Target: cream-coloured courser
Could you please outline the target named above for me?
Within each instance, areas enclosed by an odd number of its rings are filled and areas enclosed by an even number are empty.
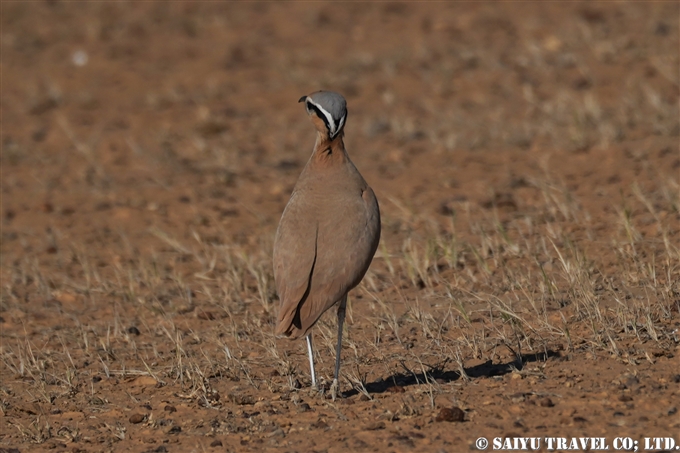
[[[340,94],[328,91],[319,91],[298,100],[305,103],[306,110],[317,130],[317,137],[313,152],[298,180],[278,226],[273,253],[274,275],[280,303],[276,334],[283,334],[295,340],[306,335],[312,381],[312,385],[316,388],[311,329],[325,311],[337,304],[338,328],[335,370],[331,393],[334,400],[338,392],[342,334],[348,292],[359,284],[369,267],[380,239],[380,216],[378,202],[373,192],[349,158],[343,142],[344,128],[347,116],[346,101]]]

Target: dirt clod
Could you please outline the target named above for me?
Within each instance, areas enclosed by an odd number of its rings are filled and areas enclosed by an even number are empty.
[[[385,423],[382,421],[378,421],[376,422],[372,422],[365,425],[364,429],[370,431],[381,430],[385,428]]]
[[[325,421],[321,419],[318,420],[310,425],[312,428],[319,429],[326,429],[330,427],[328,425]]]
[[[441,422],[461,422],[465,421],[465,412],[461,409],[457,407],[453,407],[449,408],[441,408],[434,421]]]
[[[252,396],[238,393],[230,393],[227,397],[228,401],[240,405],[250,405],[254,404],[255,400]]]
[[[153,449],[148,450],[147,449],[145,453],[168,453],[169,450],[165,446],[161,445]]]
[[[542,397],[544,398],[539,399],[538,404],[539,406],[544,407],[552,407],[555,405],[551,398],[547,397]]]
[[[298,407],[298,412],[308,412],[312,410],[312,409],[308,403],[302,402],[304,403],[299,404]]]

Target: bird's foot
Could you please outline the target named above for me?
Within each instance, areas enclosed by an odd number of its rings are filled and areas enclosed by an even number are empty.
[[[326,390],[324,386],[324,385],[317,383],[316,385],[312,385],[309,389],[309,396],[311,397],[322,396],[324,395]]]
[[[337,379],[334,379],[332,384],[330,388],[330,392],[332,400],[335,401],[338,395],[339,387],[339,383]]]

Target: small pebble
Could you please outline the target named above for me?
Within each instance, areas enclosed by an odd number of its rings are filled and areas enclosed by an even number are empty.
[[[329,427],[328,425],[325,421],[321,420],[317,420],[317,421],[313,423],[310,425],[312,428],[319,429],[325,429]]]
[[[137,327],[133,326],[129,327],[128,330],[127,330],[129,334],[133,334],[134,335],[139,336],[141,333]]]
[[[457,407],[450,408],[442,408],[434,421],[440,422],[444,421],[449,422],[461,422],[465,420],[465,412],[461,409]]]
[[[87,53],[83,50],[77,50],[72,54],[71,58],[72,62],[75,66],[82,67],[86,65],[87,65],[89,58]]]
[[[200,319],[205,320],[213,320],[215,319],[215,315],[211,312],[207,311],[200,311],[197,313],[197,317]]]
[[[145,415],[137,413],[133,414],[129,417],[129,422],[133,424],[138,424],[144,421],[146,417]]]
[[[298,411],[301,412],[307,412],[311,410],[311,408],[308,403],[301,403],[298,408]]]
[[[552,407],[554,406],[554,402],[548,397],[543,397],[545,398],[541,398],[538,403],[540,407]]]

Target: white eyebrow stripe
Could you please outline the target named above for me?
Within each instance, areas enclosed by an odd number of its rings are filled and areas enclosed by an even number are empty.
[[[331,114],[327,111],[321,106],[313,101],[311,98],[307,98],[307,101],[314,105],[317,108],[322,112],[328,121],[330,135],[334,135],[335,131],[336,131],[335,122]]]
[[[345,121],[346,115],[343,115],[340,120],[338,126],[337,131],[341,130],[343,126]]]

